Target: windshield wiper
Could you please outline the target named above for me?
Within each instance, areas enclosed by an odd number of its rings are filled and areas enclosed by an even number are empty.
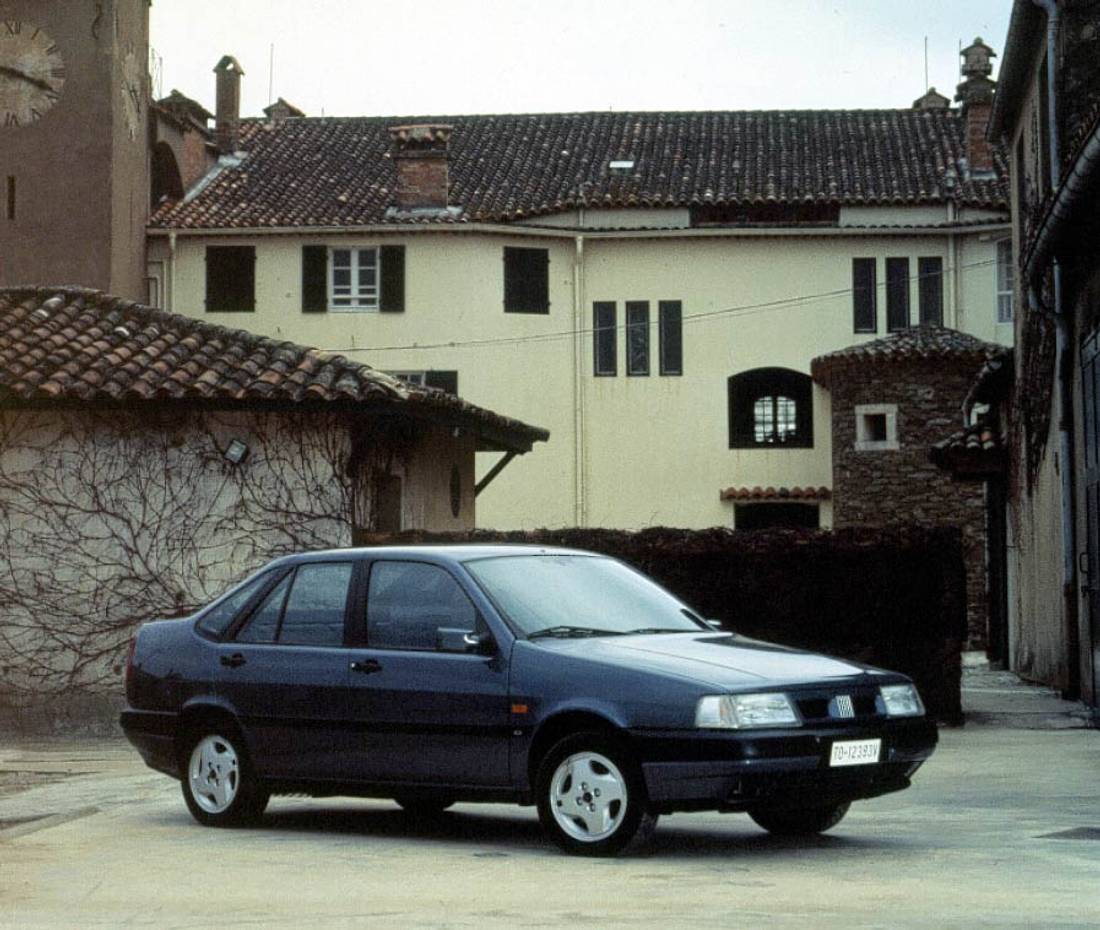
[[[637,634],[681,633],[696,632],[698,631],[675,628],[647,627],[634,629],[627,631],[627,635]]]
[[[539,638],[567,638],[595,636],[624,635],[618,631],[578,626],[560,625],[542,629],[529,634],[527,638],[532,640]]]

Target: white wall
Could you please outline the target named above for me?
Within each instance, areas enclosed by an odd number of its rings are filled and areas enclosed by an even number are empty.
[[[469,401],[551,430],[551,440],[511,463],[478,499],[478,525],[498,528],[585,525],[633,528],[656,524],[695,527],[732,524],[733,503],[719,501],[719,491],[730,486],[832,486],[828,394],[815,386],[813,449],[731,450],[728,446],[727,378],[755,367],[785,367],[808,374],[814,356],[885,335],[885,257],[910,257],[912,321],[918,315],[917,257],[936,255],[945,261],[945,318],[980,338],[1010,343],[1012,326],[996,326],[995,240],[977,233],[958,236],[957,301],[952,291],[952,254],[948,236],[865,233],[770,237],[750,235],[619,237],[585,236],[582,265],[577,269],[574,235],[527,237],[478,232],[367,233],[357,236],[178,237],[173,310],[204,317],[204,246],[215,242],[257,245],[257,311],[253,314],[205,315],[207,319],[341,352],[385,370],[458,369],[460,394]],[[406,248],[406,313],[302,314],[300,247],[304,244],[405,244]],[[622,328],[627,300],[650,301],[651,376],[626,376],[623,335],[619,332],[617,377],[593,377],[592,302],[615,301]],[[508,244],[550,249],[550,313],[544,316],[503,313],[502,248]],[[878,332],[865,335],[852,332],[851,258],[874,257],[878,263]],[[660,299],[683,302],[684,375],[662,377],[658,373],[658,306]],[[479,454],[478,473],[483,475],[500,455]],[[826,503],[821,518],[829,526],[832,511]]]

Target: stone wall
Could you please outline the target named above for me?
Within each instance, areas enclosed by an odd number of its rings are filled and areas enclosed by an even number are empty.
[[[899,525],[958,526],[962,531],[967,580],[968,641],[971,648],[985,648],[988,613],[985,577],[985,509],[983,484],[957,482],[929,460],[929,446],[962,427],[961,405],[976,374],[977,364],[971,360],[932,359],[849,365],[831,374],[834,527]],[[856,451],[856,405],[897,405],[897,450]]]

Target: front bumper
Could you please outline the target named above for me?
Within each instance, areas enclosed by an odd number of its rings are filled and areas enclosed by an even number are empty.
[[[797,730],[659,732],[634,730],[632,737],[642,759],[642,768],[651,806],[660,813],[681,810],[744,810],[756,807],[793,808],[869,798],[909,787],[910,777],[931,754],[939,737],[935,724],[923,718],[889,721],[863,726],[801,728]],[[882,749],[879,763],[835,768],[829,766],[829,752],[834,741],[882,738]]]
[[[136,710],[127,708],[120,713],[120,725],[127,738],[138,751],[147,765],[156,770],[175,777],[179,777],[179,770],[176,747],[176,723],[178,715],[174,713]]]

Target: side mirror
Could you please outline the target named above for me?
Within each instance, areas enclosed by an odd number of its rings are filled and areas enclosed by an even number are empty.
[[[487,632],[478,632],[465,629],[439,627],[437,631],[436,640],[436,648],[440,651],[454,653],[470,653],[482,655],[492,654],[495,650],[495,643],[491,635]]]

